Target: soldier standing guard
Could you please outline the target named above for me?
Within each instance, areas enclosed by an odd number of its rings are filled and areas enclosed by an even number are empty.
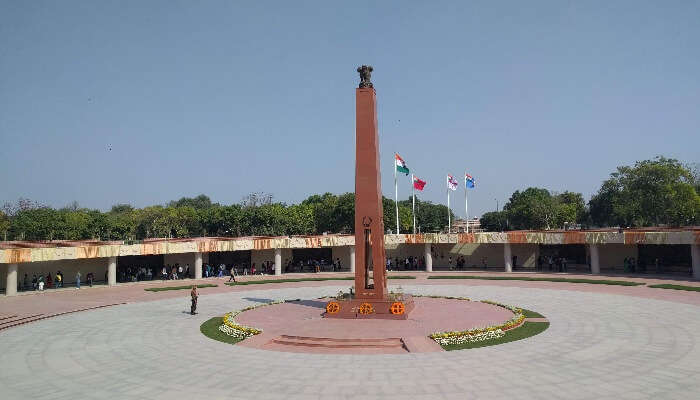
[[[197,301],[198,297],[197,286],[193,285],[191,292],[191,315],[197,314],[196,313]]]

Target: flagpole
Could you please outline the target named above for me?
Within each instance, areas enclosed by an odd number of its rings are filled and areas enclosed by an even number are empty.
[[[413,224],[413,233],[415,236],[416,232],[416,225],[415,204],[415,177],[412,173],[411,185],[412,189],[412,194],[413,202],[412,206]]]
[[[398,236],[399,232],[399,222],[398,201],[398,193],[397,178],[396,157],[396,153],[393,161],[394,165],[394,169],[395,191],[395,202],[396,224],[396,233]]]
[[[465,170],[465,186],[464,184],[465,190],[465,205],[466,225],[466,233],[469,233],[469,227],[468,208],[467,189],[467,185],[466,178],[467,174]]]
[[[450,206],[450,189],[448,185],[447,190],[447,201],[448,221],[448,233],[451,233],[451,225]]]

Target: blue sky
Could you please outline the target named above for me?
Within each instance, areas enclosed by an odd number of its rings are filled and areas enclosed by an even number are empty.
[[[357,65],[371,64],[379,106],[383,191],[393,198],[392,152],[398,152],[419,177],[429,182],[421,198],[444,203],[446,173],[461,176],[466,168],[477,180],[477,189],[470,192],[470,214],[477,215],[503,204],[514,190],[533,186],[582,192],[587,200],[615,167],[660,154],[687,162],[700,162],[700,3],[689,1],[378,2],[90,1],[0,1],[0,202],[25,197],[59,208],[76,199],[82,206],[103,209],[124,201],[139,207],[203,193],[224,204],[239,202],[246,193],[264,191],[285,202],[297,202],[314,193],[354,191],[354,90],[358,82]],[[410,195],[409,178],[400,180],[400,198]],[[463,191],[452,203],[457,214],[463,214]]]

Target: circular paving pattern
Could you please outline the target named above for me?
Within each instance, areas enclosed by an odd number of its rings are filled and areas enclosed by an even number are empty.
[[[0,392],[2,399],[70,399],[187,399],[220,398],[245,399],[377,399],[552,398],[585,399],[695,398],[700,391],[700,306],[630,296],[566,290],[480,285],[455,285],[403,285],[407,292],[494,300],[538,311],[547,316],[552,326],[542,334],[520,341],[465,351],[379,355],[309,354],[266,351],[213,341],[199,333],[199,324],[212,317],[259,303],[292,298],[310,299],[333,295],[344,286],[304,287],[224,293],[200,296],[199,315],[188,316],[188,298],[143,302],[56,317],[0,332]]]

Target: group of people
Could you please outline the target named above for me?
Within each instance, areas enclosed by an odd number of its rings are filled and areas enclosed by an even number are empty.
[[[310,258],[305,261],[301,260],[295,261],[291,259],[286,259],[284,270],[285,273],[294,272],[314,272],[319,273],[327,270],[332,272],[341,271],[343,267],[340,258],[327,260],[323,258],[318,259]]]
[[[263,262],[259,268],[254,262],[250,266],[246,265],[239,266],[234,264],[229,266],[224,263],[220,263],[217,267],[208,263],[204,263],[202,273],[204,278],[219,277],[223,277],[227,275],[237,276],[238,275],[257,275],[270,274],[274,273],[274,265],[270,266],[270,262]]]
[[[389,257],[386,260],[386,269],[390,271],[393,270],[425,270],[425,257],[418,257],[410,256],[399,259],[398,257],[393,258]],[[454,270],[456,269],[461,270],[467,267],[468,262],[466,257],[462,255],[457,256],[454,260],[451,255],[447,257],[447,265],[449,270]],[[487,266],[487,257],[481,257],[481,267],[485,269]],[[443,258],[444,263],[444,255],[434,255],[434,259]],[[476,268],[476,263],[471,266]]]
[[[392,261],[391,257],[387,257],[386,262],[386,268],[388,271],[395,270],[419,270],[424,268],[425,264],[425,257],[418,258],[418,257],[409,256],[402,259],[395,257]]]
[[[134,266],[118,267],[117,274],[117,280],[120,282],[133,282],[151,280],[160,278],[163,280],[174,280],[190,278],[190,267],[188,263],[183,267],[178,262],[173,265],[169,264],[163,265],[160,269],[156,268],[155,274],[153,267],[141,266],[142,267]]]
[[[31,290],[36,291],[42,291],[48,289],[63,288],[65,283],[65,278],[63,273],[59,270],[58,270],[53,277],[50,271],[45,276],[42,274],[33,274],[31,281],[27,273],[25,273],[20,285],[19,289],[23,291],[27,291]],[[80,271],[77,271],[75,278],[75,285],[78,290],[80,288],[82,275]],[[90,271],[86,277],[88,285],[92,288],[94,281],[94,274]]]
[[[549,271],[567,272],[568,264],[568,259],[564,256],[559,256],[545,255],[547,256],[540,255],[537,259],[537,269],[541,271],[544,270],[545,265],[547,265]]]

